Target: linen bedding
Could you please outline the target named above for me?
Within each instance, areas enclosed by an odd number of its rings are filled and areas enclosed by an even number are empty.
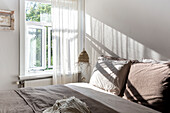
[[[13,91],[6,91],[0,92],[0,113],[41,113],[48,108],[53,106],[53,105],[56,101],[57,100],[74,96],[82,101],[86,103],[91,113],[119,113],[117,112],[126,113],[155,113],[159,112],[152,109],[146,107],[126,100],[112,94],[110,94],[89,84],[85,83],[74,83],[72,84],[60,85],[56,85],[44,87],[34,88],[26,88],[20,89]]]
[[[49,108],[48,108],[44,111],[42,112],[45,113],[91,113],[87,105],[85,104],[87,103],[82,102],[82,101],[75,97],[69,97],[69,98],[58,100],[57,100],[53,106]]]

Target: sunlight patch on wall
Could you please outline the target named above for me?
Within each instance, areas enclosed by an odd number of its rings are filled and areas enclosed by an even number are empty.
[[[157,60],[163,60],[167,59],[167,58],[161,55],[154,50],[153,50],[138,42],[132,38],[109,26],[94,18],[89,15],[86,14],[86,48],[91,60],[92,66],[96,63],[98,56],[102,55],[100,54],[112,56],[118,57],[117,56],[124,58],[131,59],[136,59],[140,60],[144,58],[151,58]]]

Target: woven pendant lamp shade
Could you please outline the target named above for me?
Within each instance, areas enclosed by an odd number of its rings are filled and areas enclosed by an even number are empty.
[[[89,63],[89,57],[86,51],[85,52],[85,48],[80,54],[78,58],[78,62],[85,62]]]

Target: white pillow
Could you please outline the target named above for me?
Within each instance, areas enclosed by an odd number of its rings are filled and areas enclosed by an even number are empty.
[[[99,59],[95,67],[94,67],[92,75],[90,80],[90,84],[91,84],[97,87],[112,93],[116,95],[119,95],[122,89],[125,84],[125,81],[127,77],[130,68],[131,62],[132,61],[126,60],[107,60]]]
[[[142,59],[142,62],[145,63],[157,63],[157,61],[153,59]]]
[[[147,63],[160,64],[169,64],[170,63],[170,59],[169,61],[159,61],[161,60],[157,61],[153,59],[142,59],[142,61],[140,62]]]

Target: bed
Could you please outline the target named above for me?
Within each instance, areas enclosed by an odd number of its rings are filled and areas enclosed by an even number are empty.
[[[31,88],[24,88],[16,90],[8,91],[1,91],[0,94],[0,113],[42,113],[43,111],[49,107],[53,106],[53,105],[57,99],[61,99],[66,98],[73,96],[74,96],[87,104],[91,113],[158,113],[158,111],[156,111],[150,108],[132,102],[110,93],[96,87],[90,84],[86,83],[69,83],[71,84],[59,85],[55,85],[43,87]]]
[[[46,112],[51,108],[53,109],[58,103],[56,102],[69,99],[73,97],[85,104],[88,112],[75,112],[78,113],[159,113],[159,111],[165,113],[170,113],[169,104],[170,106],[170,62],[156,62],[151,60],[143,61],[133,61],[125,59],[120,58],[116,58],[101,56],[98,60],[93,70],[91,78],[89,83],[83,83],[81,82],[77,83],[73,83],[62,85],[54,85],[42,87],[32,88],[23,88],[15,90],[7,91],[0,91],[0,113],[42,113],[45,109],[45,113],[60,113],[60,112]],[[67,113],[75,113],[73,109],[73,112],[66,112]],[[62,107],[66,108],[65,106]],[[78,107],[83,108],[84,107]]]

